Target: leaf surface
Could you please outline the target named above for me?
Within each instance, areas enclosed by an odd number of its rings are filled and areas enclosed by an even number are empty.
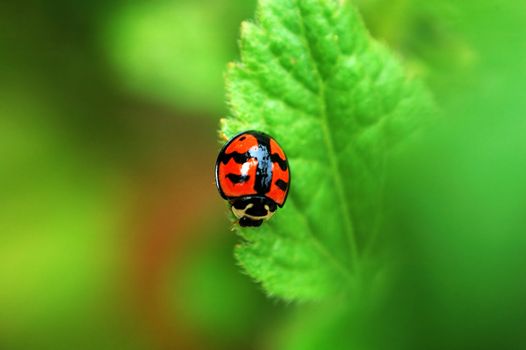
[[[434,106],[427,91],[418,80],[409,78],[398,60],[383,46],[370,37],[354,7],[346,2],[327,0],[260,0],[256,22],[243,22],[241,38],[241,61],[229,65],[226,80],[231,116],[222,120],[221,131],[228,136],[247,129],[261,130],[275,137],[287,153],[291,171],[291,188],[287,202],[269,222],[256,229],[239,228],[238,233],[244,240],[235,250],[236,257],[248,274],[261,283],[267,293],[288,300],[312,300],[321,299],[333,293],[348,290],[359,278],[362,252],[377,233],[382,210],[381,199],[385,160],[390,150],[428,121]]]

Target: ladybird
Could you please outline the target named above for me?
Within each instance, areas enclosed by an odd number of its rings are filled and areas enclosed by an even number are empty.
[[[232,212],[239,220],[239,225],[243,227],[250,226],[259,226],[265,221],[271,218],[279,206],[283,207],[290,189],[290,171],[286,155],[274,138],[260,131],[249,130],[240,133],[231,138],[222,148],[217,158],[215,169],[215,175],[216,185],[221,196],[230,202]]]

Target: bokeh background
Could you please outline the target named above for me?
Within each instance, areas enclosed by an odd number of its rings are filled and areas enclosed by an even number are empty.
[[[314,319],[316,314],[266,297],[259,287],[238,269],[231,252],[236,240],[213,182],[213,168],[219,145],[217,135],[218,119],[228,113],[224,100],[223,75],[227,62],[236,59],[240,21],[254,16],[255,0],[64,1],[0,1],[0,349],[336,349],[353,329],[361,335],[350,342],[358,349],[517,349],[526,348],[526,272],[526,105],[526,32],[526,5],[520,1],[356,0],[372,35],[392,48],[413,74],[425,78],[443,112],[441,125],[397,163],[393,183],[387,187],[393,213],[388,225],[386,244],[400,266],[385,304],[361,318],[328,322]]]

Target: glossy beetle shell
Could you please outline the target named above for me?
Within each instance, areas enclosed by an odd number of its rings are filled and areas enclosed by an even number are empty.
[[[228,141],[219,153],[216,163],[215,175],[217,187],[222,197],[231,201],[235,199],[247,197],[264,197],[281,207],[285,204],[290,185],[290,171],[286,155],[277,142],[270,136],[261,132],[252,130],[240,133]]]

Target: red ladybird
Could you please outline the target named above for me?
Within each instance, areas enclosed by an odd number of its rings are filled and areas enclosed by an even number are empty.
[[[283,150],[271,136],[258,131],[251,130],[240,133],[229,140],[221,150],[216,161],[215,173],[216,185],[222,197],[229,201],[232,211],[239,220],[240,226],[260,226],[263,221],[269,219],[274,213],[278,206],[282,207],[286,200],[290,185],[290,171],[287,158]]]

